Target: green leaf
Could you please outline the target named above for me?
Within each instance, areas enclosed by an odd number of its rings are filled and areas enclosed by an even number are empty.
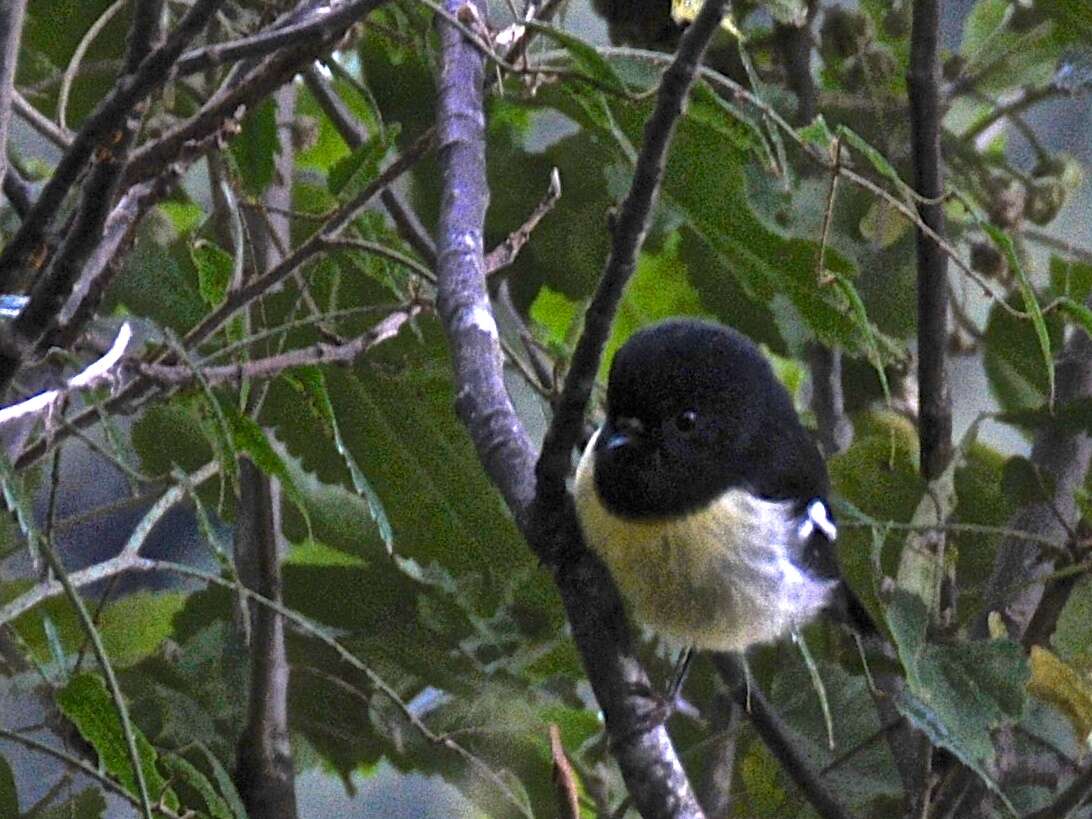
[[[1070,723],[1081,747],[1088,748],[1092,739],[1092,683],[1070,665],[1042,646],[1034,645],[1030,651],[1031,678],[1028,684],[1029,693],[1043,701],[1049,703],[1059,710]]]
[[[869,361],[873,364],[885,398],[889,404],[891,395],[883,360],[883,353],[879,345],[876,331],[867,314],[866,308],[862,299],[850,280],[837,272],[830,271],[835,283],[842,292],[850,306],[850,311],[856,322],[861,335],[865,340],[864,345]]]
[[[103,819],[107,806],[102,788],[93,786],[80,792],[72,799],[39,812],[34,812],[34,819]]]
[[[842,125],[838,127],[837,131],[839,138],[862,154],[872,165],[876,171],[893,182],[900,191],[906,192],[912,189],[903,181],[896,168],[891,164],[883,153],[874,147],[858,134],[846,126]]]
[[[251,418],[243,414],[232,404],[224,405],[225,416],[231,428],[235,447],[249,456],[254,463],[265,475],[278,479],[287,497],[293,502],[303,515],[310,531],[311,523],[305,498],[295,481],[294,476],[280,456],[271,445],[264,430]]]
[[[232,816],[236,819],[247,819],[248,814],[237,791],[234,781],[219,759],[203,744],[195,741],[192,745],[195,752],[199,752],[204,758],[215,779],[219,792],[230,808]]]
[[[187,593],[168,591],[143,591],[127,595],[112,601],[102,609],[99,620],[99,628],[105,648],[115,668],[124,668],[132,666],[158,650],[165,640],[173,635],[173,617],[183,609],[188,597]],[[133,623],[140,623],[139,628],[134,628]]]
[[[1086,333],[1092,335],[1092,310],[1077,302],[1067,297],[1063,296],[1058,298],[1058,305],[1061,311],[1082,327]]]
[[[168,200],[158,204],[157,209],[166,216],[178,235],[183,236],[196,229],[204,220],[206,215],[201,207],[192,201]]]
[[[105,683],[98,674],[84,673],[76,676],[56,694],[56,701],[62,712],[76,727],[84,739],[94,748],[105,771],[114,777],[131,793],[137,793],[136,780],[131,766],[119,717]],[[179,803],[173,791],[166,789],[167,781],[156,767],[157,755],[154,748],[141,731],[134,725],[132,729],[145,780],[153,799],[164,793],[166,805],[177,810]]]
[[[383,161],[395,145],[400,129],[396,124],[383,133],[376,133],[364,142],[348,156],[339,160],[333,165],[328,173],[327,182],[330,192],[344,201],[353,197],[376,177]]]
[[[185,758],[175,753],[169,753],[162,758],[162,764],[176,787],[180,786],[192,788],[199,794],[204,803],[206,812],[211,819],[236,819],[236,815],[227,803],[219,794],[205,775]]]
[[[537,329],[541,330],[542,340],[559,352],[569,349],[575,345],[575,335],[582,323],[582,313],[577,302],[554,290],[548,285],[544,285],[539,290],[530,308],[529,314]]]
[[[33,510],[32,502],[28,495],[23,478],[15,473],[10,462],[4,454],[0,452],[0,486],[7,509],[13,512],[21,532],[31,545],[31,549],[37,549],[39,543],[40,533]]]
[[[1005,29],[1012,14],[1013,4],[1007,0],[979,0],[974,5],[964,21],[959,53],[969,64],[975,62],[981,55],[990,56],[997,44],[1000,35]]]
[[[1047,371],[1043,364],[1043,346],[1037,330],[1031,321],[1012,314],[995,304],[991,309],[986,328],[983,361],[991,391],[1004,411],[1035,409],[1048,405],[1051,386]],[[1061,346],[1063,323],[1056,312],[1043,317],[1048,337],[1048,345],[1052,347]]]
[[[234,266],[234,257],[213,243],[203,239],[199,239],[191,245],[190,254],[198,275],[200,296],[210,306],[216,307],[223,302],[230,284]]]
[[[526,25],[529,30],[544,34],[554,40],[566,50],[578,68],[604,88],[623,95],[628,95],[628,89],[608,60],[603,57],[593,45],[567,31],[547,24],[536,22],[527,22]]]
[[[1031,673],[1021,645],[1007,639],[948,645],[927,642],[928,611],[922,599],[896,588],[886,613],[888,622],[907,676],[908,694],[896,702],[896,707],[935,743],[946,748],[971,767],[1002,800],[1006,799],[989,773],[989,765],[994,755],[991,731],[999,726],[1012,723],[1021,717],[1026,703],[1026,686]]]
[[[353,485],[359,495],[365,499],[370,514],[388,551],[393,553],[394,537],[391,525],[381,500],[343,440],[322,371],[315,366],[296,369],[289,377],[289,381],[302,390],[308,399],[307,403],[311,410],[323,423],[327,434],[331,436],[350,473]]]
[[[245,190],[253,196],[260,196],[273,179],[275,168],[275,154],[279,148],[276,119],[276,106],[273,98],[266,98],[244,117],[239,135],[230,142],[230,151],[243,182]]]
[[[1052,255],[1049,264],[1050,286],[1053,293],[1059,296],[1067,296],[1073,301],[1083,304],[1092,292],[1092,263],[1087,263]]]
[[[197,415],[192,408],[193,400],[185,399],[162,404],[154,404],[146,409],[131,427],[131,442],[140,458],[142,469],[150,475],[169,475],[177,465],[187,472],[193,472],[213,459],[214,454]]]
[[[1052,405],[1054,400],[1055,379],[1053,355],[1051,349],[1051,339],[1037,298],[1025,271],[1016,253],[1012,240],[1004,231],[985,221],[982,226],[1006,257],[1010,271],[1014,272],[1023,301],[1025,310],[1029,315],[1039,343],[1048,385],[1048,403]]]
[[[832,151],[835,135],[831,130],[822,114],[818,114],[810,124],[798,128],[797,132],[799,137],[807,143],[818,147],[828,154]]]
[[[12,770],[5,757],[0,756],[0,816],[16,817],[20,816],[19,803],[15,780]]]

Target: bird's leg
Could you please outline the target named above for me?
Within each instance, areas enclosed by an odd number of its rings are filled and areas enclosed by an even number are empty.
[[[673,710],[679,698],[689,670],[694,653],[693,646],[687,646],[681,652],[676,662],[671,681],[666,691],[665,702],[668,708]]]

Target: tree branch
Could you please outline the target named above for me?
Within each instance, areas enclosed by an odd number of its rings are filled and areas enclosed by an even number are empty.
[[[337,44],[345,28],[384,4],[387,0],[354,0],[336,13],[326,17],[321,32],[274,53],[252,67],[244,63],[236,67],[230,77],[196,114],[179,126],[134,152],[125,173],[124,184],[130,185],[156,175],[171,162],[186,154],[188,149],[219,130],[224,123],[236,117],[240,109],[247,110],[278,87],[289,81],[301,70]],[[328,23],[330,17],[340,25],[331,28]]]
[[[248,381],[272,378],[288,370],[299,367],[335,363],[351,363],[377,345],[397,335],[403,325],[421,311],[420,305],[413,305],[388,315],[365,334],[343,344],[318,343],[262,358],[222,366],[200,366],[200,373],[185,365],[167,365],[148,363],[137,363],[137,371],[151,381],[170,387],[190,386],[199,379],[212,386],[228,383],[239,384]]]
[[[484,156],[484,62],[480,54],[453,25],[444,20],[439,22],[442,48],[437,120],[439,153],[442,175],[442,195],[437,236],[438,313],[448,336],[456,385],[456,410],[469,432],[484,468],[499,489],[517,520],[524,526],[534,491],[532,445],[508,397],[503,379],[500,340],[485,286],[484,253],[484,219],[489,197]],[[445,0],[445,7],[454,15],[469,6],[484,20],[484,2],[474,6],[455,0]]]
[[[948,308],[947,259],[940,246],[919,228],[917,233],[918,295],[918,368],[920,404],[918,421],[922,475],[927,481],[939,477],[952,457],[952,411],[946,359],[948,340],[947,318]],[[920,196],[934,202],[917,204],[921,220],[939,236],[944,236],[944,213],[940,198],[944,195],[942,158],[940,147],[941,118],[939,86],[939,0],[915,0],[913,9],[910,65],[907,77],[910,106],[911,134],[915,189]]]

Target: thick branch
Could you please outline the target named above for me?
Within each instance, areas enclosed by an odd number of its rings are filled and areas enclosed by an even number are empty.
[[[918,369],[920,404],[918,421],[922,475],[927,481],[939,477],[951,459],[952,413],[946,358],[948,340],[947,319],[948,305],[947,258],[940,246],[919,229],[917,234],[918,294]],[[940,0],[915,0],[913,11],[910,65],[907,78],[910,106],[911,134],[915,189],[919,195],[936,202],[917,204],[921,220],[940,236],[944,235],[943,205],[939,201],[944,192],[940,136],[941,131],[939,41]]]
[[[525,523],[534,487],[531,443],[510,402],[503,380],[501,343],[485,286],[483,235],[485,214],[489,197],[485,164],[483,58],[455,27],[444,21],[439,24],[443,53],[439,83],[438,116],[439,150],[442,173],[442,196],[437,235],[438,312],[448,337],[457,387],[456,410],[469,431],[481,462],[519,521]],[[458,0],[447,0],[445,7],[454,14],[464,5]],[[484,20],[485,7],[483,2],[475,7]]]

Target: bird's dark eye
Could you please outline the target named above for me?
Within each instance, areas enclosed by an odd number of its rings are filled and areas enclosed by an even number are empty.
[[[698,415],[694,410],[685,410],[677,415],[675,419],[675,425],[678,431],[685,434],[691,432],[697,427]]]

